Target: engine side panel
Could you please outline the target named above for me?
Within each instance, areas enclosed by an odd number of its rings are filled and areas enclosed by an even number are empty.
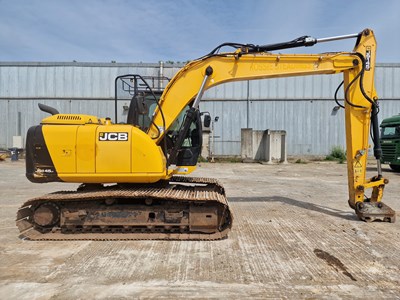
[[[124,124],[110,125],[87,124],[83,125],[65,124],[46,124],[32,127],[28,132],[27,139],[27,171],[26,176],[33,182],[48,182],[59,181],[83,183],[148,183],[170,178],[173,174],[166,172],[166,159],[160,147],[156,145],[152,139],[139,129],[133,126]]]
[[[76,173],[76,138],[79,125],[43,125],[42,128],[47,148],[59,174],[64,173]]]
[[[133,142],[132,137],[132,126],[126,125],[115,125],[111,126],[97,126],[95,139],[96,151],[95,163],[96,161],[96,173],[130,173],[132,169],[132,157],[137,154],[132,152],[131,146]]]

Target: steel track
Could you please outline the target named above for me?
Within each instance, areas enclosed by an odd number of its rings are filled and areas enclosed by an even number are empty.
[[[160,240],[215,240],[225,238],[230,230],[232,223],[232,215],[230,211],[223,187],[216,180],[208,178],[198,178],[182,176],[174,176],[167,185],[162,186],[158,185],[116,186],[105,187],[84,191],[61,191],[44,195],[27,201],[18,209],[16,223],[20,231],[20,238],[32,240]],[[44,229],[37,225],[33,220],[34,209],[40,204],[45,202],[66,203],[76,202],[83,203],[93,203],[112,198],[125,199],[133,202],[138,199],[143,199],[147,198],[180,203],[200,203],[212,206],[218,206],[223,213],[219,226],[212,233],[192,232],[186,230],[182,232],[169,232],[168,227],[155,229],[139,228],[132,226],[116,228],[115,224],[92,229],[76,228],[69,229],[53,227]]]

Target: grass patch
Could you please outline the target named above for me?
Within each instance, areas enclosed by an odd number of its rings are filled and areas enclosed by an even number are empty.
[[[307,164],[307,161],[303,160],[300,158],[296,160],[295,163],[298,164]]]
[[[343,148],[339,146],[334,146],[331,150],[329,155],[326,156],[325,160],[330,161],[336,161],[339,163],[344,163],[346,160],[346,154]]]
[[[203,156],[200,155],[198,158],[198,163],[204,163],[208,162],[208,159],[203,157]]]

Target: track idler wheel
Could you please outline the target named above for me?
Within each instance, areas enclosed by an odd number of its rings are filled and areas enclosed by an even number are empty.
[[[47,202],[48,203],[44,203],[39,206],[34,210],[33,219],[34,223],[42,227],[51,227],[55,225],[59,222],[60,218],[60,210],[58,206],[56,204]]]

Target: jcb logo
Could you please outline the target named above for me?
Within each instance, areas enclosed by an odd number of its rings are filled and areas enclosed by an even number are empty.
[[[128,133],[126,132],[100,132],[99,135],[99,141],[128,141]]]

